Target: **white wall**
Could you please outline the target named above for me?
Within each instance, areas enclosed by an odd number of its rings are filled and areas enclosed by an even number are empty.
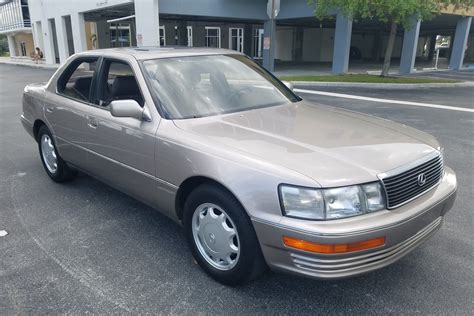
[[[284,61],[292,61],[293,41],[293,28],[277,28],[276,32],[275,41],[276,45],[275,54],[275,58]]]
[[[305,28],[303,32],[303,48],[302,61],[331,62],[333,57],[334,41],[335,29],[319,28]]]
[[[44,48],[44,54],[46,58],[46,63],[50,64],[54,63],[54,55],[49,48],[52,47],[52,35],[48,26],[48,19],[55,19],[58,39],[59,53],[62,62],[67,58],[68,52],[67,41],[62,40],[66,31],[63,23],[58,23],[65,16],[70,16],[71,20],[72,32],[74,44],[74,51],[77,53],[87,49],[85,26],[83,13],[86,11],[97,10],[124,4],[133,3],[133,0],[87,0],[75,1],[53,0],[43,0],[39,1],[29,1],[30,18],[32,23],[40,22],[41,26],[35,23],[37,31],[35,38],[39,43],[34,44]],[[151,0],[138,0],[143,2]],[[42,30],[40,34],[39,29]]]

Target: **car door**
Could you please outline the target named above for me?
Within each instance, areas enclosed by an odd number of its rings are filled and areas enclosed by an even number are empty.
[[[46,95],[44,108],[46,120],[54,135],[57,148],[61,156],[64,160],[84,169],[87,165],[86,161],[87,153],[85,147],[88,130],[87,110],[92,106],[91,97],[93,89],[93,82],[95,79],[98,57],[80,57],[71,61],[66,67],[55,83],[56,87]]]
[[[159,124],[159,118],[147,120],[128,117],[113,117],[110,110],[110,102],[117,100],[135,100],[148,112],[148,107],[145,103],[142,92],[139,86],[133,69],[128,60],[103,58],[97,78],[97,86],[96,103],[88,112],[88,125],[87,141],[89,170],[96,176],[123,191],[149,204],[155,205],[156,198],[155,157],[154,151],[155,147],[155,134]]]

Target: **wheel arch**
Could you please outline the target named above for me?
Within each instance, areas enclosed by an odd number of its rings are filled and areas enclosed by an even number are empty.
[[[193,176],[183,181],[179,187],[175,199],[175,208],[176,214],[179,220],[182,220],[182,217],[184,208],[184,204],[187,198],[194,189],[204,184],[208,184],[216,186],[224,190],[233,196],[236,200],[242,207],[245,211],[245,208],[236,195],[227,187],[218,181],[209,177],[203,176]],[[249,213],[246,211],[247,215]]]
[[[38,141],[38,134],[39,130],[43,125],[47,127],[46,123],[44,121],[40,119],[36,119],[34,122],[33,127],[33,135],[35,140]]]

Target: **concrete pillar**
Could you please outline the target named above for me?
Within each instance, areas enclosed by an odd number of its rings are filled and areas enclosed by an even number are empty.
[[[71,16],[71,23],[73,38],[74,45],[74,49],[75,53],[77,53],[82,52],[87,50],[87,43],[85,26],[84,15],[81,13],[72,13]]]
[[[262,53],[263,61],[263,67],[267,69],[268,71],[273,72],[274,68],[275,43],[276,24],[275,19],[270,19],[272,20],[267,20],[264,24],[264,40]]]
[[[45,51],[44,38],[44,33],[42,29],[42,25],[41,21],[37,21],[36,23],[35,21],[35,26],[34,30],[36,42],[35,40],[35,48],[38,47],[44,52]]]
[[[51,24],[49,20],[45,19],[41,23],[44,27],[43,36],[44,48],[43,52],[46,64],[54,64],[56,63],[55,58],[54,48],[53,35],[53,29]]]
[[[418,17],[411,17],[411,29],[405,29],[404,34],[401,56],[399,73],[404,75],[411,74],[414,70],[417,49],[421,20],[418,19]]]
[[[134,2],[135,14],[137,41],[137,46],[160,46],[159,33],[159,11],[158,0],[142,0]]]
[[[69,57],[69,53],[67,37],[66,25],[64,17],[57,17],[56,16],[55,21],[57,36],[57,42],[59,55],[60,63],[62,63]]]
[[[334,48],[332,66],[332,72],[338,74],[346,73],[348,71],[349,63],[349,57],[351,41],[352,25],[352,20],[344,16],[340,13],[337,13],[336,24],[334,44]]]
[[[472,17],[462,17],[457,21],[456,31],[454,36],[454,40],[452,45],[452,49],[449,66],[450,69],[458,70],[462,68],[466,49],[467,41],[469,33],[472,20]]]
[[[17,56],[16,49],[16,45],[14,35],[7,35],[9,49],[10,57],[14,57]]]

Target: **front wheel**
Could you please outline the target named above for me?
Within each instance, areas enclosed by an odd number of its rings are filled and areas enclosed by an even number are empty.
[[[38,139],[37,137],[39,151],[41,160],[44,168],[46,172],[51,179],[56,182],[64,182],[72,179],[75,175],[75,171],[70,168],[62,159],[59,154],[54,143],[52,134],[47,127],[43,125],[40,128],[38,132]]]
[[[258,277],[265,271],[266,267],[257,238],[250,220],[245,211],[240,204],[230,193],[216,186],[208,185],[202,185],[193,191],[185,201],[183,219],[186,236],[194,257],[200,266],[211,276],[219,282],[230,285],[244,284]]]

